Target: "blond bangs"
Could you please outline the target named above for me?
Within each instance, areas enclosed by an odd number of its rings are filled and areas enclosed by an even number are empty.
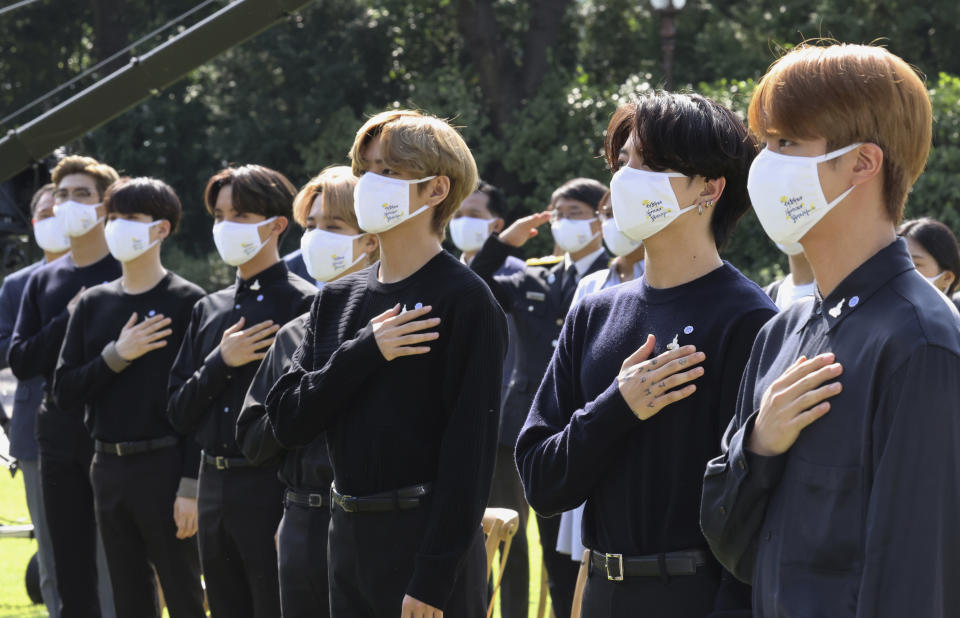
[[[826,46],[803,44],[777,60],[760,81],[749,105],[748,118],[751,130],[763,141],[768,135],[790,139],[827,139],[827,152],[858,142],[869,142],[879,145],[883,151],[884,197],[891,220],[899,222],[908,191],[923,170],[929,153],[932,130],[932,115],[929,97],[921,77],[903,60],[882,47],[844,44]]]
[[[317,195],[323,195],[323,204],[327,215],[341,219],[352,227],[360,229],[353,206],[353,192],[358,180],[349,166],[332,166],[325,169],[319,174],[313,178],[302,188],[294,199],[293,210],[294,220],[304,228]]]
[[[370,119],[358,132],[350,153],[353,173],[360,176],[369,166],[361,154],[372,139],[379,136],[381,154],[384,164],[392,169],[408,173],[420,178],[431,175],[445,176],[451,181],[448,196],[434,209],[432,225],[434,231],[442,238],[445,227],[464,199],[474,191],[478,183],[478,174],[475,161],[467,145],[458,131],[442,119],[408,110],[401,110],[381,113]]]

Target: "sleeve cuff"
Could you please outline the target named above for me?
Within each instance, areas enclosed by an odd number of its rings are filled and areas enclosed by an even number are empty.
[[[444,611],[450,597],[459,570],[455,560],[444,556],[426,556],[421,554],[416,556],[413,576],[407,587],[406,594],[424,603]]]
[[[641,422],[632,411],[620,392],[618,383],[615,378],[610,386],[593,401],[585,406],[584,411],[588,422],[592,425],[594,430],[606,431],[621,435],[623,431],[629,430],[635,427],[637,423]]]
[[[128,361],[122,358],[116,349],[116,341],[111,341],[106,345],[101,354],[102,357],[108,367],[115,373],[120,373],[132,364],[132,361]]]
[[[372,324],[367,324],[361,331],[355,341],[355,350],[357,354],[356,362],[368,366],[372,369],[369,363],[381,364],[387,362],[376,342]]]
[[[218,344],[205,358],[203,366],[205,370],[210,377],[211,381],[218,382],[231,378],[233,369],[226,364],[223,358]]]
[[[787,454],[772,456],[764,456],[751,452],[745,447],[753,428],[758,412],[754,412],[740,430],[733,437],[730,442],[727,458],[731,473],[739,480],[744,479],[747,475],[751,476],[751,484],[764,489],[772,489],[778,485],[786,463]]]
[[[198,480],[194,478],[181,477],[176,496],[180,497],[196,499],[198,491]]]

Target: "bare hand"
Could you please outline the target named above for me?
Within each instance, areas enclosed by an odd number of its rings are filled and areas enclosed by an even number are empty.
[[[182,497],[177,497],[174,504],[174,518],[177,528],[176,538],[181,539],[186,539],[192,537],[197,531],[198,523],[197,500],[194,498]]]
[[[238,367],[253,362],[262,360],[266,356],[266,351],[274,341],[273,335],[279,330],[280,326],[269,320],[257,324],[246,330],[242,330],[246,318],[241,317],[239,321],[224,331],[220,345],[220,353],[226,365],[232,367]]]
[[[529,239],[538,235],[538,227],[550,221],[551,215],[549,211],[542,212],[518,219],[505,230],[499,234],[499,240],[504,243],[515,247],[522,247]]]
[[[401,618],[443,618],[443,612],[439,609],[422,602],[408,595],[405,595],[402,603]]]
[[[802,356],[768,387],[762,398],[759,412],[755,421],[753,430],[747,441],[747,448],[758,455],[773,456],[785,453],[794,443],[803,429],[827,413],[831,404],[825,400],[842,392],[842,386],[838,381],[822,386],[825,382],[836,378],[844,371],[839,363],[834,363],[835,357],[832,353],[826,353],[809,360]]]
[[[385,359],[390,361],[398,357],[404,356],[424,354],[430,351],[430,347],[416,345],[436,339],[440,336],[438,332],[418,332],[428,328],[436,327],[440,322],[440,318],[433,318],[422,320],[416,320],[431,311],[433,307],[427,306],[401,313],[399,303],[389,310],[375,317],[371,321],[377,345]]]
[[[620,373],[617,378],[621,395],[636,416],[641,420],[647,420],[668,405],[692,395],[697,387],[691,384],[676,390],[669,390],[687,383],[703,375],[704,371],[703,367],[692,367],[705,360],[705,353],[697,352],[695,347],[691,345],[668,351],[651,360],[648,360],[654,349],[656,338],[652,335],[648,335],[647,342],[623,362]]]
[[[153,350],[164,347],[168,343],[164,340],[172,334],[172,329],[166,328],[171,324],[172,320],[160,314],[150,317],[137,325],[138,314],[134,312],[123,327],[116,341],[115,347],[117,352],[123,360],[130,362]]]
[[[77,293],[68,303],[66,309],[71,316],[78,303],[80,298],[86,290],[86,288],[84,285]]]

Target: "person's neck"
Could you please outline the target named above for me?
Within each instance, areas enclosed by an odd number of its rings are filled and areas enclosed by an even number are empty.
[[[830,295],[843,280],[869,259],[896,239],[895,226],[889,219],[881,203],[878,199],[875,204],[853,203],[839,206],[831,211],[806,234],[801,241],[806,257],[809,262],[820,293],[825,298]]]
[[[168,274],[160,259],[160,246],[158,245],[133,260],[122,263],[122,276],[121,283],[124,291],[129,294],[141,294],[152,289]]]
[[[79,267],[83,267],[91,265],[103,259],[109,252],[105,238],[104,227],[102,224],[97,224],[94,228],[82,236],[76,237],[70,237],[70,249],[74,263]]]
[[[416,272],[431,259],[443,250],[439,239],[430,229],[431,217],[420,218],[416,217],[378,235],[379,237],[381,250],[378,280],[383,283],[394,283],[407,278]],[[425,215],[432,215],[432,210],[429,210]]]
[[[44,259],[47,264],[61,257],[70,251],[68,249],[67,251],[57,252],[44,251]]]
[[[245,281],[252,279],[264,271],[273,266],[281,260],[275,243],[264,247],[252,258],[248,261],[238,266],[238,275]]]
[[[472,261],[475,256],[479,251],[464,251],[461,256],[464,263],[469,265]]]
[[[586,247],[575,253],[572,252],[568,254],[571,260],[575,263],[597,251],[602,248],[602,239],[598,238],[592,241]]]
[[[623,256],[618,257],[614,260],[612,265],[616,270],[621,282],[631,281],[634,278],[635,266],[644,259],[644,249],[642,245],[639,248]]]
[[[699,233],[681,228],[672,231],[671,226],[644,241],[645,255],[644,270],[647,283],[654,288],[669,288],[678,286],[702,277],[723,265],[714,240],[709,233]]]
[[[795,286],[806,285],[814,282],[814,274],[810,264],[802,252],[801,254],[793,255],[788,256],[789,267],[792,281]]]

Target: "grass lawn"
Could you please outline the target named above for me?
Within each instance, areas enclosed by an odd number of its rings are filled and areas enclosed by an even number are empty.
[[[27,595],[24,583],[25,568],[30,558],[36,550],[36,541],[32,539],[16,539],[0,538],[0,618],[25,618],[44,617],[49,616],[42,605],[33,605]],[[22,479],[19,473],[13,480],[5,470],[0,469],[0,524],[21,524],[30,523],[24,495]],[[527,532],[530,551],[530,618],[535,618],[540,589],[541,567],[541,554],[537,528],[531,515]],[[500,617],[499,602],[493,616]]]

